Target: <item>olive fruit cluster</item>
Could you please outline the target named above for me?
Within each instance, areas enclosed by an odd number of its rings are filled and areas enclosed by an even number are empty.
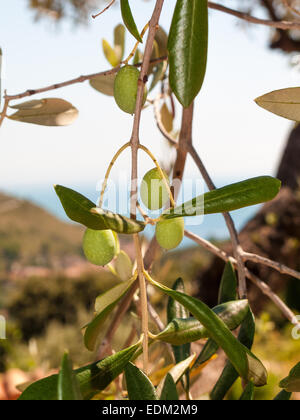
[[[135,113],[137,94],[138,86],[138,82],[140,75],[139,71],[135,66],[126,65],[120,69],[115,79],[114,86],[114,97],[117,104],[121,110],[127,113],[131,114]],[[146,101],[147,95],[147,89],[145,86],[144,96],[144,100],[143,105]]]
[[[140,193],[141,199],[144,205],[150,210],[156,210],[160,209],[165,205],[166,205],[169,199],[169,191],[164,180],[163,181],[161,173],[156,167],[147,172],[144,177],[141,184]],[[157,223],[156,228],[156,239],[161,247],[168,250],[176,248],[182,241],[184,234],[184,218],[173,218],[175,219],[162,220]],[[169,185],[169,177],[164,173],[166,181]]]

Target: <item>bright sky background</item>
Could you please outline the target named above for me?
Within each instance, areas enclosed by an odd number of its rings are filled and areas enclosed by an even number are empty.
[[[247,30],[242,30],[237,19],[218,12],[210,12],[210,38],[207,76],[202,92],[197,100],[194,130],[194,142],[212,176],[222,185],[222,179],[238,180],[251,176],[274,173],[281,152],[291,123],[261,109],[253,102],[253,98],[272,90],[299,85],[299,71],[291,68],[290,59],[279,52],[272,52],[267,47],[269,28],[249,26]],[[69,185],[89,184],[94,188],[98,179],[102,178],[113,153],[128,140],[131,132],[132,118],[118,109],[113,100],[94,91],[87,84],[77,85],[37,97],[61,97],[73,103],[80,111],[79,119],[70,127],[50,128],[5,121],[0,134],[0,189],[14,190],[42,185],[49,187],[54,183]],[[111,42],[113,27],[121,21],[119,8],[115,7],[86,27],[75,28],[68,21],[57,28],[46,20],[39,23],[33,23],[33,14],[25,8],[26,0],[10,0],[0,2],[0,44],[4,52],[5,70],[3,84],[10,94],[18,93],[30,88],[37,88],[87,73],[109,69],[101,49],[101,40],[104,36]],[[152,111],[148,110],[143,114],[141,136],[142,142],[161,158],[166,150],[153,121]],[[143,27],[154,6],[154,0],[134,2],[133,10],[139,29]],[[161,23],[168,30],[175,0],[167,0]],[[129,170],[129,155],[125,154],[118,165],[120,170]],[[141,159],[141,173],[152,166],[149,160]],[[197,173],[191,162],[187,170],[187,177]],[[134,44],[134,40],[129,34],[126,41],[128,51]]]

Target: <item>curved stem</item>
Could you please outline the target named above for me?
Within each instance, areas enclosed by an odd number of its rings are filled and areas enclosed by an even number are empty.
[[[123,64],[127,65],[129,61],[133,58],[140,44],[140,43],[138,40],[135,45],[135,46],[132,51],[129,55],[126,60],[122,61],[122,65]],[[149,22],[148,22],[143,29],[140,35],[143,40],[143,38],[144,36],[149,27]]]
[[[119,156],[121,155],[123,151],[130,147],[130,142],[128,142],[120,148],[114,156],[107,170],[103,184],[100,196],[99,207],[101,208],[103,204],[104,195],[107,185],[111,170]]]

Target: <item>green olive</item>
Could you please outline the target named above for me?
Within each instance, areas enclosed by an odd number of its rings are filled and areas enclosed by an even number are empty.
[[[173,219],[163,220],[157,223],[156,228],[156,238],[158,242],[161,247],[168,250],[176,248],[181,242],[184,236],[184,218],[177,218]]]
[[[158,168],[155,168],[146,173],[142,181],[140,191],[141,199],[144,205],[150,210],[156,210],[160,209],[168,202],[169,198],[169,192]],[[169,179],[166,173],[164,173],[169,185]]]
[[[127,113],[132,114],[136,113],[135,112],[138,85],[138,81],[140,74],[139,70],[133,66],[127,65],[120,69],[115,79],[114,88],[114,97],[116,102],[120,109]],[[147,90],[145,86],[144,99],[143,105],[145,103],[147,96]]]
[[[108,264],[114,258],[118,251],[118,240],[116,234],[110,230],[106,230],[98,231],[90,229],[87,229],[84,235],[83,242],[83,250],[86,257],[88,261],[95,265],[100,266],[104,266]]]

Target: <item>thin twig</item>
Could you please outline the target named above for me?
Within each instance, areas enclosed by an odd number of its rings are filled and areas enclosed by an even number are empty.
[[[67,81],[50,85],[42,88],[34,89],[29,89],[22,93],[13,95],[9,95],[5,94],[4,96],[5,100],[16,100],[46,92],[66,87],[71,85],[85,82],[91,80],[100,76],[106,76],[117,73],[120,69],[120,65],[108,70],[96,73],[85,75],[83,75]],[[150,64],[156,64],[166,60],[167,58],[166,56],[151,60]],[[134,65],[136,67],[141,67],[142,63],[141,62]]]
[[[10,100],[6,98],[4,104],[2,111],[0,115],[0,127],[2,126],[3,122],[7,115],[7,112],[9,105]]]
[[[294,313],[290,309],[272,290],[269,286],[246,268],[245,271],[246,277],[250,279],[266,296],[268,296],[281,311],[286,318],[294,325],[300,325],[299,321],[296,318]],[[220,249],[208,241],[198,236],[193,233],[186,230],[184,235],[226,262],[231,261],[234,266],[237,267],[237,260],[224,251]]]
[[[293,13],[299,16],[300,16],[300,11],[295,8],[292,4],[289,4],[288,0],[281,0],[282,2],[285,6],[287,8]]]
[[[208,2],[209,8],[223,12],[234,16],[238,18],[255,24],[262,25],[284,30],[300,29],[300,22],[280,21],[274,21],[257,18],[250,15],[244,12],[238,11],[224,6],[213,2]]]
[[[282,274],[283,274],[291,276],[300,280],[300,272],[294,270],[290,268],[285,265],[261,256],[256,254],[250,253],[243,251],[242,254],[242,258],[246,261],[250,261],[267,266],[274,269]]]
[[[112,0],[102,11],[95,15],[92,15],[92,18],[95,19],[101,15],[109,9],[115,2],[115,0]]]

